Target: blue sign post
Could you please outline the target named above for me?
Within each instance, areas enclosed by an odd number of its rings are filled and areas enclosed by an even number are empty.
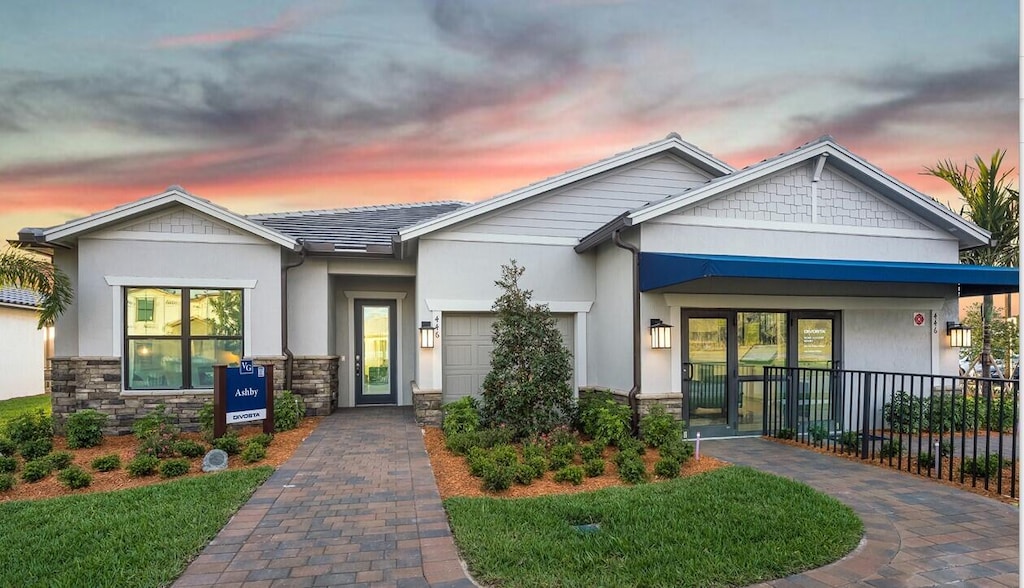
[[[214,367],[214,437],[219,437],[223,435],[228,424],[239,424],[262,420],[265,433],[273,434],[273,367],[269,365],[254,365],[251,359],[243,359],[237,367],[219,365]]]

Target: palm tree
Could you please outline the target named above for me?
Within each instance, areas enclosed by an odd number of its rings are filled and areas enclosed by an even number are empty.
[[[965,163],[962,168],[947,159],[933,168],[926,168],[925,173],[945,180],[960,194],[964,202],[959,214],[992,234],[992,245],[961,252],[960,259],[962,263],[1008,267],[1016,265],[1019,255],[1018,229],[1019,225],[1018,207],[1019,191],[1011,187],[1009,181],[1014,170],[999,171],[1006,150],[996,150],[987,164],[979,155],[974,158],[975,168]],[[982,325],[983,339],[981,358],[983,377],[988,377],[991,363],[991,325],[993,317],[993,298],[990,293],[983,297]]]
[[[69,277],[49,262],[23,252],[15,247],[0,251],[0,287],[10,286],[33,290],[40,294],[39,327],[52,325],[58,316],[70,306],[73,296],[73,291]]]

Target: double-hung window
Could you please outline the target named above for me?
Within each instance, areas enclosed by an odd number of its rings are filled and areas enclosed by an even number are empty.
[[[242,291],[237,289],[126,287],[124,291],[125,344],[124,348],[126,388],[135,390],[158,389],[194,389],[213,388],[213,365],[236,363],[243,354]]]

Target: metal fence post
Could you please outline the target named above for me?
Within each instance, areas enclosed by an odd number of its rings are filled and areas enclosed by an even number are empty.
[[[861,446],[861,459],[867,459],[869,452],[869,438],[871,418],[871,413],[873,402],[873,395],[871,379],[871,372],[865,372],[862,388],[863,392],[862,405]]]

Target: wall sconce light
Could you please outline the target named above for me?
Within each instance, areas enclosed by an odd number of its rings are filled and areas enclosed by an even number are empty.
[[[971,346],[971,329],[960,324],[951,321],[947,323],[947,334],[949,337],[950,347],[955,348],[963,348]]]
[[[433,324],[429,321],[422,321],[419,329],[420,341],[420,347],[426,349],[432,349],[435,345],[435,338],[439,338],[438,320],[436,317]]]
[[[659,319],[651,319],[650,323],[651,339],[651,345],[652,349],[667,349],[671,348],[671,330],[672,326],[664,323]]]

